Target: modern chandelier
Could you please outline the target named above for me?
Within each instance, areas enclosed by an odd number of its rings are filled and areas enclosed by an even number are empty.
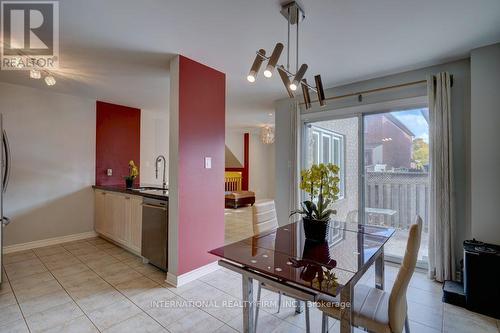
[[[277,65],[284,47],[283,43],[277,43],[273,51],[269,57],[266,56],[266,51],[263,49],[258,50],[254,61],[246,80],[252,83],[256,81],[256,77],[263,62],[267,60],[267,65],[263,73],[266,78],[271,78],[273,74],[274,69],[276,69],[284,85],[290,98],[295,98],[294,92],[301,86],[306,109],[311,108],[311,102],[309,90],[316,92],[321,107],[325,105],[325,97],[320,74],[314,76],[316,86],[309,85],[304,77],[309,65],[304,63],[299,68],[299,23],[305,19],[305,13],[302,7],[295,1],[293,1],[282,6],[281,13],[287,21],[288,28],[287,41],[287,60],[286,67],[283,65]],[[290,71],[290,27],[296,24],[295,69],[295,74]]]

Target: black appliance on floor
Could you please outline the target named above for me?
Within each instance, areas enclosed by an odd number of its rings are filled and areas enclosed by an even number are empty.
[[[463,245],[464,249],[463,270],[463,285],[452,281],[445,281],[443,288],[443,301],[452,304],[464,307],[472,311],[500,319],[500,250],[500,246],[480,242],[474,239],[464,241]]]

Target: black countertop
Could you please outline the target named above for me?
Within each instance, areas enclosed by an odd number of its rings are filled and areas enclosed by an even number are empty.
[[[96,189],[113,192],[122,193],[150,198],[168,201],[168,190],[161,192],[162,191],[141,190],[127,189],[126,187],[118,185],[94,185],[93,188]]]

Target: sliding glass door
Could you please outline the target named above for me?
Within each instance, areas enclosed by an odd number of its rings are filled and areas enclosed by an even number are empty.
[[[429,140],[428,108],[406,110],[364,115],[363,147],[364,155],[364,203],[364,222],[367,224],[394,227],[397,231],[385,247],[386,256],[390,259],[400,260],[404,254],[408,236],[409,226],[414,222],[417,215],[422,217],[424,224],[421,245],[418,258],[420,262],[427,262],[428,225],[429,217]]]
[[[386,259],[399,262],[404,255],[408,234],[408,228],[415,220],[416,215],[420,215],[424,222],[421,246],[418,259],[420,264],[426,264],[427,258],[429,207],[429,132],[427,107],[415,109],[365,114],[358,116],[305,122],[302,148],[303,152],[303,168],[309,168],[312,164],[333,163],[340,167],[340,198],[333,206],[337,211],[336,220],[392,227],[396,229],[396,233],[386,245]]]

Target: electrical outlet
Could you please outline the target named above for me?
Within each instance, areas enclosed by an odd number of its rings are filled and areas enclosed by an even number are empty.
[[[205,157],[205,168],[207,169],[211,169],[212,167],[212,158],[210,157]]]
[[[112,169],[107,169],[107,176],[112,176]]]

